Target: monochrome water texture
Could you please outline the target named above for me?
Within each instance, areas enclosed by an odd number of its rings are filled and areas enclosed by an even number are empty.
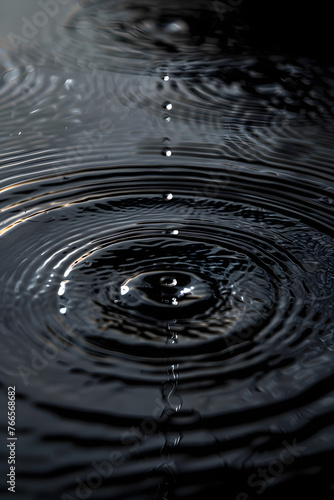
[[[334,109],[334,65],[323,52],[330,39],[324,20],[324,37],[309,43],[306,22],[321,23],[327,13],[301,13],[301,26],[284,13],[285,4],[274,4],[272,13],[261,1],[252,9],[246,0],[228,2],[132,0],[62,2],[49,0],[47,9],[36,3],[38,15],[26,18],[24,31],[10,32],[0,51],[0,193],[0,311],[0,385],[6,396],[8,386],[16,386],[16,498],[21,500],[126,499],[136,500],[294,498],[311,494],[325,500],[333,497],[334,403],[334,169],[333,123]],[[38,30],[32,37],[28,35],[27,20]],[[4,445],[0,452],[6,469],[8,451]],[[5,499],[10,493],[4,480],[1,485]],[[256,12],[268,17],[263,27]]]

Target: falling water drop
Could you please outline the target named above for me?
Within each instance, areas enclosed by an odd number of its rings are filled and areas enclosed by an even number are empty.
[[[171,193],[165,193],[163,196],[164,199],[169,201],[173,199],[173,194]]]

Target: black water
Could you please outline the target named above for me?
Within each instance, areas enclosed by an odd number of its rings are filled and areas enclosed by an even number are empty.
[[[151,1],[83,1],[66,5],[26,43],[10,38],[0,53],[1,166],[0,265],[2,422],[5,436],[1,446],[3,499],[13,497],[7,489],[6,408],[7,386],[16,386],[17,399],[16,498],[30,500],[87,498],[148,500],[206,498],[236,500],[278,498],[333,498],[334,383],[334,182],[333,167],[334,67],[326,51],[330,43],[325,11],[287,15],[285,3],[270,10],[266,4],[241,2],[163,2]],[[323,26],[322,38],[313,38],[316,27]]]

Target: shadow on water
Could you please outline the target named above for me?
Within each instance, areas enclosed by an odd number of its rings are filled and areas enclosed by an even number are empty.
[[[51,0],[42,4],[4,39],[0,51],[0,84],[1,140],[0,163],[1,386],[5,409],[8,386],[15,387],[16,426],[15,469],[11,469],[5,444],[0,453],[4,464],[1,489],[7,499],[12,480],[19,500],[127,499],[144,500],[214,499],[249,500],[314,495],[330,500],[334,493],[332,474],[334,394],[334,253],[333,236],[334,206],[333,145],[334,65],[327,53],[333,42],[326,9],[292,11],[286,2],[273,5],[260,1],[235,0],[207,2],[140,0],[69,1]]]

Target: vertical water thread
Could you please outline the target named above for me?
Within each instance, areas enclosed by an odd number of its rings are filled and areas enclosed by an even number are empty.
[[[163,473],[164,479],[159,483],[155,497],[155,500],[168,500],[169,493],[172,486],[176,481],[175,477],[176,473],[175,459],[173,457],[173,453],[175,449],[179,444],[182,439],[182,432],[172,432],[169,428],[168,421],[173,414],[181,409],[182,405],[182,399],[177,393],[177,388],[179,375],[178,374],[179,364],[175,364],[168,360],[167,379],[163,382],[161,391],[162,395],[161,399],[164,406],[160,418],[165,424],[164,437],[165,441],[160,451],[160,455],[162,460],[161,464],[156,468]],[[177,334],[171,331],[169,324],[168,329],[169,335],[165,344],[177,344],[178,340]]]

